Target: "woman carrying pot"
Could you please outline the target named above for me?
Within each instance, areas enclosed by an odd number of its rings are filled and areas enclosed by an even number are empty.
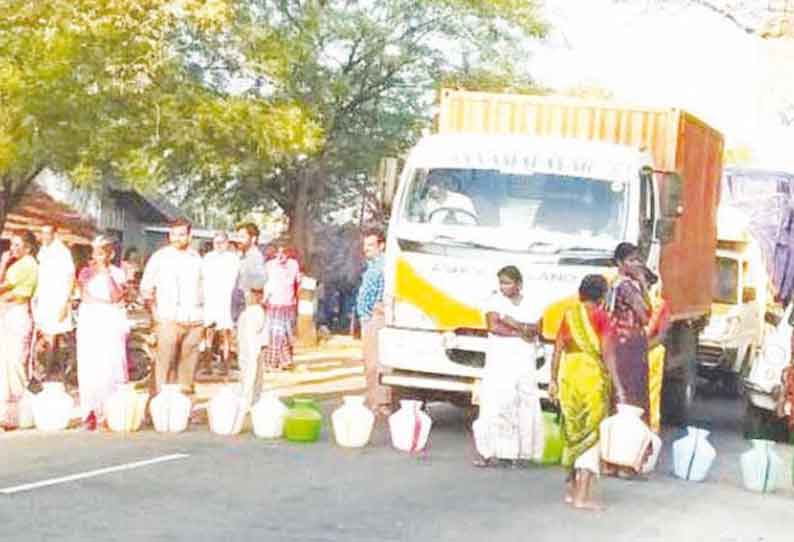
[[[565,502],[579,509],[601,509],[600,505],[594,501],[591,494],[593,480],[600,472],[600,423],[610,414],[610,397],[612,385],[612,372],[604,360],[609,346],[609,316],[604,307],[605,296],[609,288],[606,279],[600,275],[586,275],[579,286],[579,301],[566,311],[557,336],[551,370],[549,393],[551,399],[559,403],[562,420],[562,429],[564,444],[562,464],[571,469],[566,481]]]
[[[475,445],[481,457],[474,461],[475,466],[490,466],[500,459],[513,461],[537,459],[542,456],[544,444],[540,402],[537,392],[536,373],[536,353],[537,318],[529,299],[522,294],[522,275],[515,266],[507,266],[498,271],[499,291],[492,296],[485,309],[489,335],[484,374],[480,389],[480,415],[473,425]]]
[[[618,244],[613,257],[620,273],[612,287],[610,307],[611,325],[614,336],[614,349],[616,377],[615,399],[617,403],[629,404],[643,409],[643,422],[649,423],[648,340],[646,327],[649,323],[652,313],[652,308],[648,301],[645,284],[645,267],[641,259],[638,248],[629,242]]]
[[[36,242],[35,236],[28,230],[12,235],[9,250],[3,253],[0,259],[0,428],[11,428],[17,426],[16,406],[26,387],[26,363],[30,354],[33,323],[30,312],[30,301],[35,292],[38,274],[38,265],[34,257]]]

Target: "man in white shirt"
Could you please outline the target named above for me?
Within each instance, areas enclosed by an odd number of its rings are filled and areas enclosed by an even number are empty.
[[[71,302],[75,279],[75,268],[71,253],[57,236],[57,227],[52,224],[46,224],[42,227],[41,238],[41,247],[38,254],[39,267],[37,288],[32,303],[33,314],[36,327],[44,339],[46,351],[45,361],[46,365],[44,379],[55,378],[55,372],[63,369],[56,368],[55,360],[56,352],[62,347],[65,334],[72,331]]]
[[[425,217],[428,222],[435,224],[474,225],[478,224],[478,215],[471,198],[461,192],[452,190],[450,186],[455,184],[455,180],[434,176],[428,179],[427,195],[425,201]]]
[[[191,223],[181,219],[172,223],[169,232],[169,245],[160,249],[151,256],[145,268],[140,288],[143,300],[152,313],[157,341],[157,357],[155,367],[155,387],[158,394],[164,384],[174,381],[170,371],[175,370],[178,383],[184,393],[192,393],[195,368],[197,363],[199,352],[198,348],[202,338],[204,311],[201,256],[191,246]]]
[[[240,261],[236,254],[229,250],[228,236],[221,231],[213,239],[213,250],[204,256],[202,267],[204,294],[204,318],[206,346],[212,351],[212,347],[216,333],[220,338],[221,357],[225,375],[229,375],[229,365],[231,338],[231,332],[234,327],[232,315],[232,297],[240,267]]]

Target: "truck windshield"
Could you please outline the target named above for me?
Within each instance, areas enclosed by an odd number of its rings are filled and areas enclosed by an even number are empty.
[[[737,304],[738,300],[739,276],[739,270],[738,261],[733,259],[722,257],[717,257],[713,281],[712,294],[714,302],[728,304]]]
[[[561,234],[585,238],[593,237],[608,240],[621,240],[624,234],[627,194],[627,187],[624,183],[557,174],[540,173],[526,174],[505,173],[495,170],[469,169],[433,169],[417,171],[411,181],[403,211],[403,218],[412,223],[483,228],[505,228]]]

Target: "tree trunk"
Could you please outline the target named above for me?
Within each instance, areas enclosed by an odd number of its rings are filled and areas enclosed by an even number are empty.
[[[311,185],[316,181],[316,168],[309,166],[297,175],[294,206],[289,216],[289,233],[293,243],[305,267],[305,271],[310,274],[314,271],[311,267],[314,242],[310,195],[311,191]]]

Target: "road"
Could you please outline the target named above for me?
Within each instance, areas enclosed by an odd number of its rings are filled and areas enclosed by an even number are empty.
[[[560,468],[480,469],[469,466],[474,452],[464,431],[462,412],[450,406],[432,405],[433,426],[431,448],[426,457],[409,456],[390,449],[386,432],[378,430],[370,446],[362,450],[343,450],[333,444],[326,429],[320,443],[304,445],[256,440],[250,433],[231,438],[214,436],[203,426],[178,435],[162,435],[149,431],[128,435],[71,431],[51,436],[31,431],[1,434],[0,489],[175,454],[187,455],[172,460],[0,496],[0,523],[5,541],[68,540],[131,540],[406,541],[517,541],[681,541],[747,542],[792,541],[794,497],[788,472],[784,489],[773,495],[754,495],[741,488],[738,455],[749,447],[737,434],[739,403],[710,397],[698,403],[699,416],[712,421],[714,432],[711,439],[718,452],[717,462],[706,484],[685,483],[670,476],[670,444],[676,430],[665,431],[666,448],[657,472],[647,481],[600,480],[599,494],[608,509],[598,513],[573,511],[561,503],[563,472]],[[788,467],[792,465],[792,447],[779,447]],[[329,412],[337,403],[324,403]]]

